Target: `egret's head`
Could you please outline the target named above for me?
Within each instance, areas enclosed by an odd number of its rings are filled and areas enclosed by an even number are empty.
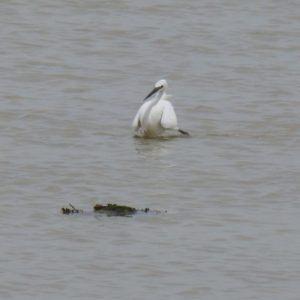
[[[164,79],[162,79],[158,81],[155,83],[155,88],[161,88],[166,89],[168,86],[168,84],[166,80]]]
[[[164,91],[168,86],[167,81],[164,79],[163,79],[159,80],[159,81],[155,83],[154,88],[145,98],[144,101],[151,97],[154,94],[160,90]]]

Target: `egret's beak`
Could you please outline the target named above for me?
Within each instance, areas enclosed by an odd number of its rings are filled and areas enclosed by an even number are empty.
[[[161,87],[156,87],[144,98],[144,102],[146,100],[154,94],[164,86],[159,86]]]

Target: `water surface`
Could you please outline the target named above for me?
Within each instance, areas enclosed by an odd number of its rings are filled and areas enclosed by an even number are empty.
[[[7,299],[229,299],[298,299],[300,294],[299,241],[300,121],[300,64],[300,7],[298,1],[191,1],[31,1],[1,1],[0,8],[1,41],[0,88],[0,221],[1,267],[0,298]],[[167,78],[181,127],[191,133],[191,137],[165,140],[145,140],[133,138],[130,125],[138,108],[155,81],[163,77]],[[60,208],[70,203],[87,211],[95,204],[109,202],[139,207],[167,210],[167,214],[139,216],[128,218],[61,215]]]

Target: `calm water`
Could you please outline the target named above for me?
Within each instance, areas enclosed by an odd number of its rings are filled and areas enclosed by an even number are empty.
[[[0,206],[0,299],[173,299],[220,299],[224,300],[257,299],[300,299],[300,154],[300,4],[298,0],[210,1],[160,1],[32,0],[5,0],[0,3]],[[167,78],[181,127],[192,134],[191,138],[179,138],[164,141],[133,139],[130,124],[142,100],[151,89],[154,82],[163,77]],[[89,212],[95,203],[123,203],[134,207],[167,210],[166,214],[136,216],[132,218],[83,216],[62,216],[59,209],[70,203]]]

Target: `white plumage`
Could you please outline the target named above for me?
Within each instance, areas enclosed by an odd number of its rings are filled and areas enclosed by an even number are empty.
[[[168,101],[169,95],[166,94],[166,90],[168,85],[166,80],[162,79],[156,83],[154,88],[150,94],[144,99],[144,102],[138,111],[133,121],[132,126],[134,130],[136,135],[141,137],[148,138],[158,137],[163,135],[167,131],[173,131],[179,132],[182,134],[188,135],[188,133],[178,128],[177,118],[172,104]]]

